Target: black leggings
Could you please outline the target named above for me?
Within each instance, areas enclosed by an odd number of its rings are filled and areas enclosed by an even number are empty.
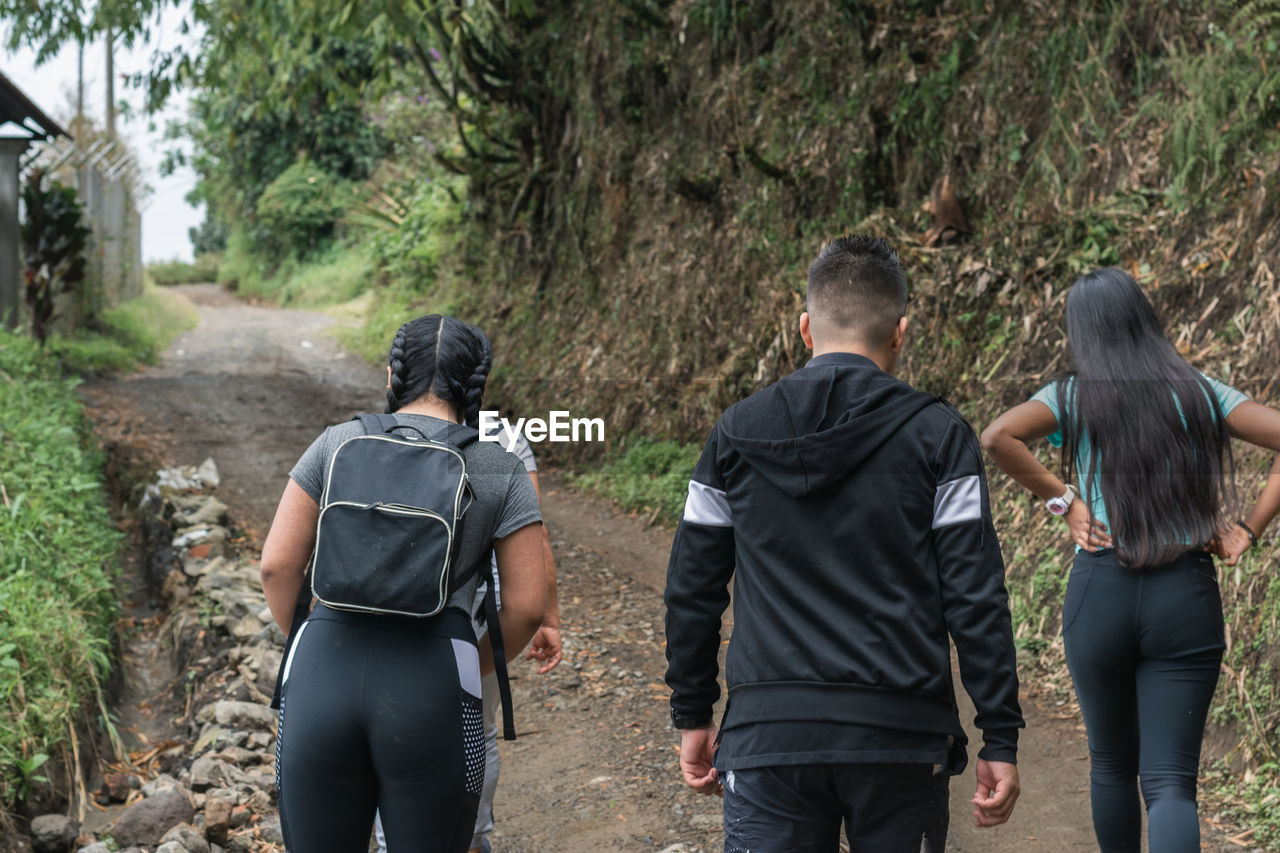
[[[1224,648],[1222,610],[1213,559],[1197,550],[1157,568],[1134,570],[1121,566],[1110,549],[1094,553],[1077,553],[1068,584],[1063,613],[1065,651],[1088,733],[1093,823],[1100,848],[1105,853],[1140,851],[1141,819],[1137,779],[1147,808],[1149,848],[1163,853],[1200,851],[1196,795],[1196,780],[1205,721],[1218,678]]]
[[[289,853],[366,853],[376,809],[380,811],[389,850],[458,853],[469,849],[484,769],[479,669],[473,630],[467,616],[451,609],[427,620],[342,612],[319,606],[300,630],[286,662],[277,745],[277,779],[283,832]]]

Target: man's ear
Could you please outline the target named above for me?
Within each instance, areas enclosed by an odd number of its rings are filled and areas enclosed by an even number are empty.
[[[810,320],[810,316],[808,312],[802,312],[799,321],[799,331],[806,348],[812,350],[814,346],[811,331]]]
[[[387,367],[387,382],[386,389],[389,390],[391,389],[391,367],[389,364]]]
[[[908,318],[904,315],[899,321],[894,331],[891,343],[891,349],[895,354],[901,351],[904,343],[906,330],[908,323]]]

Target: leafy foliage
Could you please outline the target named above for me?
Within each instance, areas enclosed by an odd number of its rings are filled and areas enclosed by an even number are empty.
[[[415,194],[409,199],[405,213],[395,227],[378,234],[373,245],[374,256],[378,258],[380,267],[390,276],[404,281],[420,290],[425,289],[438,278],[443,264],[449,261],[448,253],[454,243],[454,232],[459,222],[459,206],[449,186],[460,182],[447,178],[442,181],[423,181]]]
[[[37,340],[43,343],[49,335],[49,326],[55,312],[55,300],[59,295],[74,290],[85,278],[90,230],[82,224],[82,210],[74,189],[54,181],[48,183],[42,170],[33,170],[22,191],[22,200],[26,209],[26,218],[20,227],[26,268],[23,272],[26,301],[32,311],[32,330]]]
[[[226,224],[213,218],[206,213],[206,217],[199,226],[188,228],[188,235],[192,245],[194,255],[198,258],[207,255],[219,253],[225,250],[229,229]]]
[[[1175,106],[1172,124],[1162,151],[1171,165],[1172,179],[1169,191],[1183,204],[1204,186],[1230,173],[1250,147],[1270,137],[1272,151],[1276,146],[1273,132],[1280,120],[1280,77],[1273,70],[1280,61],[1280,3],[1274,1],[1250,3],[1223,26],[1210,25],[1210,35],[1201,49],[1172,64],[1172,71],[1185,94]]]
[[[336,222],[344,212],[351,199],[351,188],[308,160],[301,160],[288,168],[266,188],[256,203],[257,219],[276,250],[277,257],[288,255],[301,256],[313,251],[333,236]]]

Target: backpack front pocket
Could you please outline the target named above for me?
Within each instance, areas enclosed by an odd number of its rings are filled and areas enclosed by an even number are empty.
[[[325,534],[317,539],[312,589],[319,600],[336,608],[424,616],[437,614],[445,604],[453,536],[448,522],[437,513],[422,508],[388,503],[333,502],[324,508],[320,520]]]

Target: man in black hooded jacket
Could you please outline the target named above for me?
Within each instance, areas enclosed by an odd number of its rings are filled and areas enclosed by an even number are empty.
[[[895,252],[879,238],[843,237],[825,247],[808,272],[807,312],[800,317],[800,334],[816,356],[798,371],[728,409],[713,428],[695,469],[670,559],[665,597],[668,670],[673,724],[682,732],[680,764],[685,781],[697,791],[724,795],[725,851],[834,852],[843,819],[852,850],[916,853],[932,818],[946,809],[946,775],[958,774],[968,761],[951,679],[949,634],[956,644],[962,679],[976,707],[984,744],[979,753],[974,816],[980,827],[1006,822],[1019,792],[1015,760],[1021,714],[1003,562],[991,520],[981,452],[972,429],[951,406],[892,377],[906,329],[907,282]],[[728,700],[718,733],[714,725],[721,618],[733,580],[733,631],[727,654]]]

